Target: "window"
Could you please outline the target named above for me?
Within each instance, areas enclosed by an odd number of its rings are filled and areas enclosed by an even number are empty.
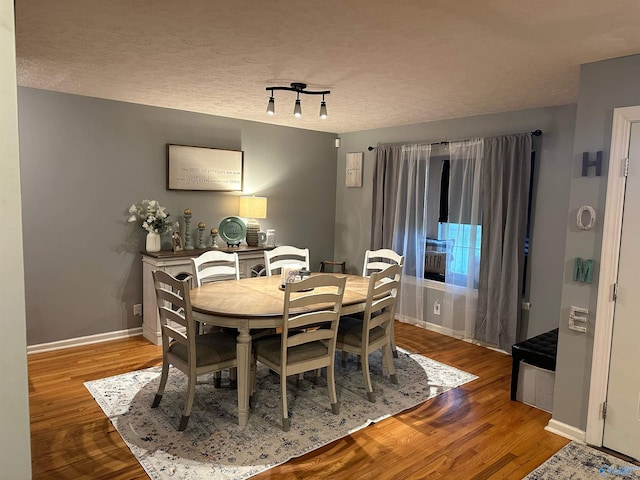
[[[481,251],[481,225],[474,226],[466,224],[448,223],[439,223],[438,228],[438,236],[439,240],[455,239],[452,251],[448,272],[453,275],[453,284],[466,285],[466,279],[468,272],[468,257],[473,254],[475,265],[479,266]],[[477,288],[478,279],[476,278],[473,285]]]

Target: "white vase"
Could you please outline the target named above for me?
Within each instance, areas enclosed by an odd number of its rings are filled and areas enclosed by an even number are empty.
[[[146,238],[146,252],[159,252],[161,249],[161,238],[160,234],[152,232],[148,232]]]

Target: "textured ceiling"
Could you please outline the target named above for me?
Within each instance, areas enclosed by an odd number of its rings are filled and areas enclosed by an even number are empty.
[[[393,0],[271,0],[194,0],[186,2],[171,0],[16,0],[16,30],[18,85],[322,131],[339,133],[576,102],[580,64],[632,54],[640,53],[640,0]],[[275,92],[276,116],[267,116],[268,86],[285,85],[295,81],[308,83],[309,87],[332,90],[326,98],[329,116],[325,121],[318,118],[319,96],[301,96],[303,117],[293,118],[294,92]]]

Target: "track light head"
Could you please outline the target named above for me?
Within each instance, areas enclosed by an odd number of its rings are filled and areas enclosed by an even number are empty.
[[[294,109],[293,115],[296,117],[300,117],[302,116],[301,105],[300,100],[298,99],[296,99]]]
[[[321,103],[319,117],[322,119],[326,119],[327,117],[327,112],[326,103],[324,97],[324,93],[322,99]]]
[[[275,113],[275,103],[273,95],[272,97],[271,95],[268,103],[267,112],[270,115],[274,115]]]

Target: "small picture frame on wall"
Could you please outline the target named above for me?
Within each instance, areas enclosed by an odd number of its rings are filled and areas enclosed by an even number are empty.
[[[356,152],[352,153],[346,153],[346,168],[345,187],[362,187],[362,172],[363,156],[363,152]]]

